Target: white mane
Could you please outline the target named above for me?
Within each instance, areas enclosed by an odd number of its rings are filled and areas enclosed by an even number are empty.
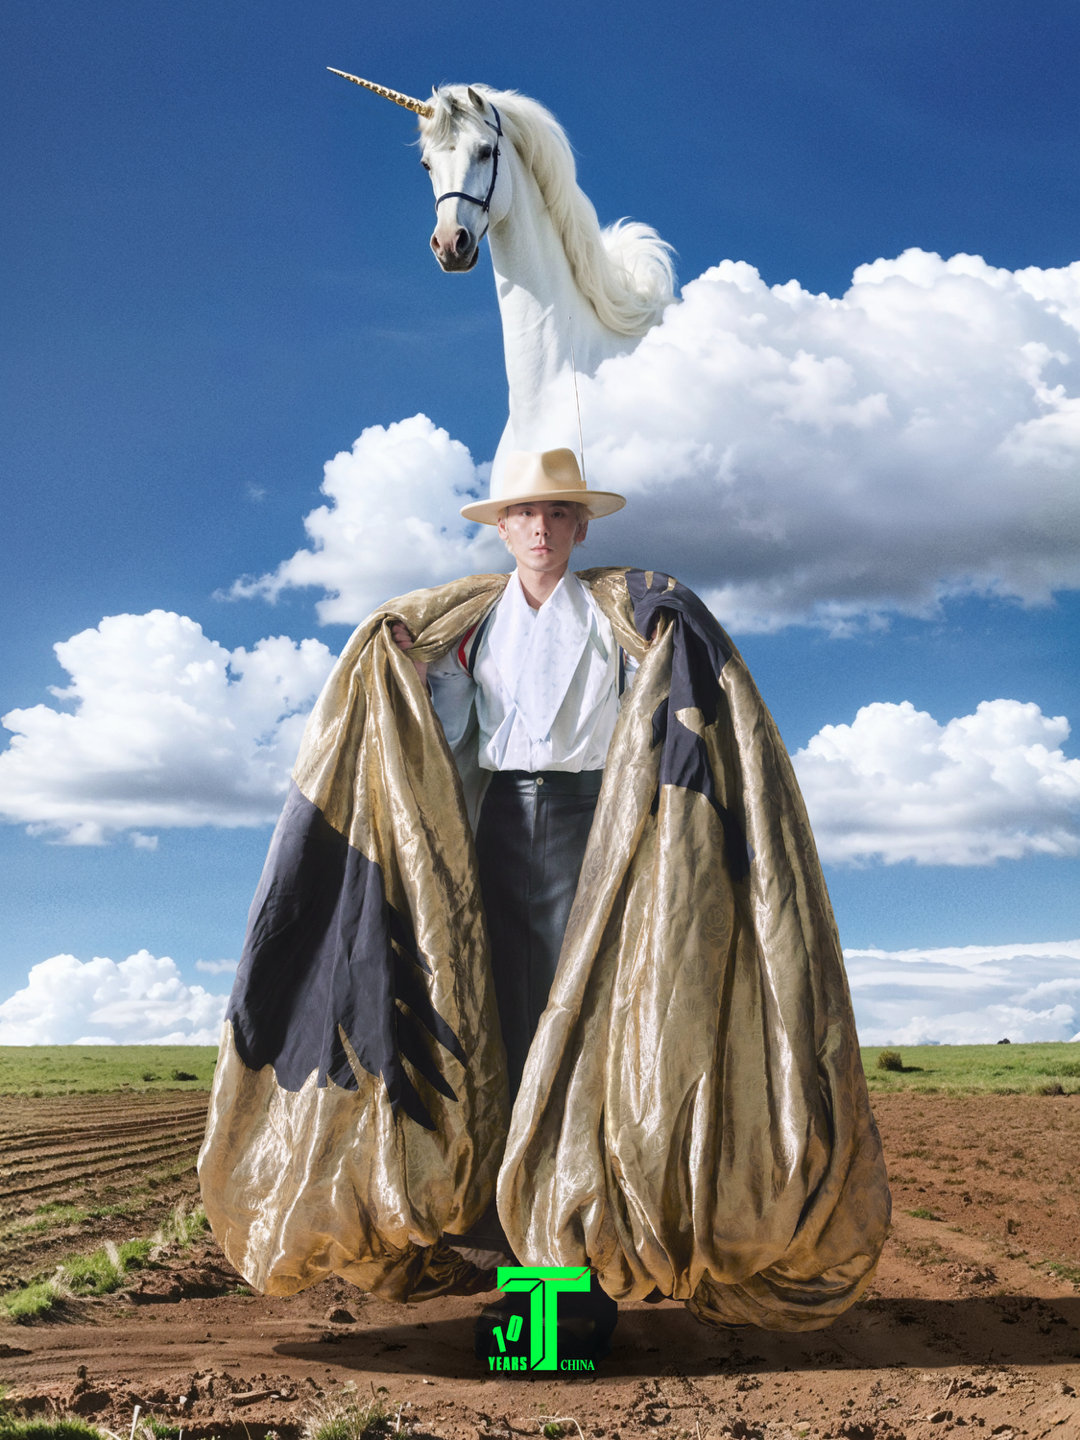
[[[665,306],[673,300],[674,275],[669,246],[651,226],[623,219],[601,230],[593,205],[577,184],[575,159],[565,133],[552,114],[536,101],[512,91],[500,91],[481,84],[471,86],[499,110],[504,134],[535,179],[580,291],[589,300],[602,324],[619,335],[640,336],[658,322]],[[469,102],[464,84],[434,90],[430,101],[436,114],[420,123],[423,135],[437,144],[451,136],[461,114],[476,114]]]

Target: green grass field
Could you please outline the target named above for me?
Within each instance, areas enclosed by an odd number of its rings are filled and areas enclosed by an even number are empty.
[[[861,1053],[871,1094],[904,1092],[1001,1093],[1080,1093],[1080,1043],[1044,1043],[1018,1044],[864,1047]],[[901,1056],[902,1070],[879,1068],[878,1057],[886,1047]]]
[[[0,1047],[0,1095],[54,1095],[186,1089],[209,1090],[216,1058],[215,1047],[171,1046],[58,1046],[50,1047]],[[903,1069],[881,1069],[877,1061],[884,1047],[864,1047],[861,1053],[870,1090],[875,1094],[907,1091],[965,1093],[1062,1093],[1051,1088],[1059,1084],[1065,1093],[1080,1093],[1080,1043],[1046,1043],[997,1045],[886,1047],[898,1051]]]
[[[103,1093],[126,1090],[148,1091],[169,1090],[209,1090],[216,1059],[216,1046],[0,1046],[0,1094],[44,1096]]]

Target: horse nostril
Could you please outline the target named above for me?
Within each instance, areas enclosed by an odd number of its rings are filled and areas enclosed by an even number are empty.
[[[433,233],[430,239],[430,247],[437,255],[439,251],[439,245],[437,237],[435,233]]]
[[[461,254],[465,252],[469,246],[471,238],[469,232],[464,228],[459,228],[455,237],[455,247],[456,253]]]

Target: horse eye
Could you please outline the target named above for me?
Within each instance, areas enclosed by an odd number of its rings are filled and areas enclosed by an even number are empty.
[[[425,159],[421,159],[420,164],[424,170],[430,172],[431,168],[429,162]]]
[[[484,144],[480,148],[478,154],[478,160],[485,161],[491,158],[492,152],[492,146]]]

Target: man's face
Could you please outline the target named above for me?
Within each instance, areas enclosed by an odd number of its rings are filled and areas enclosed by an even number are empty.
[[[576,543],[586,537],[587,523],[579,523],[575,507],[560,502],[538,501],[512,505],[498,522],[499,535],[506,541],[519,568],[537,573],[562,575],[568,567],[570,556]]]

